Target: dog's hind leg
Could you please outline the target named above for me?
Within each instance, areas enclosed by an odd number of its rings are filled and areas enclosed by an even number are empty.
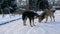
[[[53,15],[54,23],[55,21],[55,16]]]
[[[26,24],[26,20],[23,20],[23,24],[25,27]]]
[[[26,23],[27,17],[25,17],[25,19],[23,20],[23,24],[25,27]]]
[[[55,23],[55,17],[53,13],[50,17],[52,22],[52,18],[53,19]]]
[[[22,14],[23,25],[24,25],[25,27],[26,23],[27,18],[25,14]]]

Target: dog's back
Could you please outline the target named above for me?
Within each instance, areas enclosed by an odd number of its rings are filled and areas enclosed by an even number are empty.
[[[46,10],[44,11],[45,15],[49,15],[54,14],[55,10]]]
[[[34,11],[25,11],[22,15],[22,17],[23,21],[26,17],[31,18],[31,17],[34,18],[34,16],[38,16],[38,14],[33,12]]]

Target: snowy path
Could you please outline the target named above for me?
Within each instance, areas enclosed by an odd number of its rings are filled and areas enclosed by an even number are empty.
[[[44,19],[42,24],[41,22],[40,24],[36,18],[35,21],[35,26],[34,27],[30,27],[29,22],[29,20],[27,20],[27,25],[25,26],[23,26],[22,19],[18,20],[15,21],[5,25],[0,26],[0,34],[60,34],[60,16],[58,15],[54,15],[56,16],[55,19],[57,21],[53,22],[50,22],[50,18],[49,17],[48,23],[44,23],[45,21]]]
[[[21,20],[19,20],[15,21],[13,24],[13,22],[2,26],[0,26],[0,31],[1,29],[0,34],[60,34],[60,24],[47,23],[38,23],[34,24],[37,26],[31,27],[30,28],[29,24],[26,26],[21,25],[23,24]]]

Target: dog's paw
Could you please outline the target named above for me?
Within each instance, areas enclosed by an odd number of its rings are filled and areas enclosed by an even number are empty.
[[[46,21],[45,23],[47,23]]]
[[[23,25],[26,26],[26,24]]]

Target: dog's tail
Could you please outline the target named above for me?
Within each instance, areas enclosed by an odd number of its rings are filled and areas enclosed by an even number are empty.
[[[54,14],[56,10],[53,10],[53,12]]]

